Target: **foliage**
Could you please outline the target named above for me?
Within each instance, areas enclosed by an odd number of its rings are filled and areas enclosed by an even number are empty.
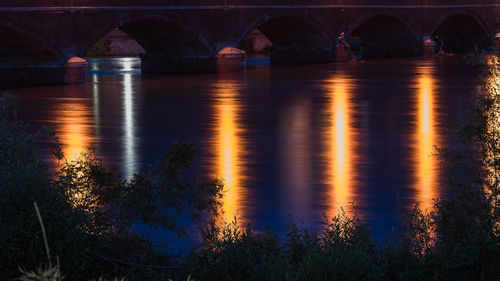
[[[192,274],[198,280],[381,280],[380,268],[377,263],[378,257],[376,245],[369,237],[369,233],[356,217],[350,218],[342,212],[327,225],[321,235],[309,232],[290,221],[287,226],[286,239],[282,239],[274,232],[257,232],[249,226],[241,227],[235,222],[219,226],[212,222],[202,230],[203,242],[201,248],[186,259],[185,270]]]
[[[180,233],[175,213],[161,211],[175,209],[178,215],[187,209],[192,218],[202,218],[205,211],[216,212],[222,187],[219,181],[188,181],[182,174],[195,157],[191,144],[178,143],[168,150],[160,166],[149,172],[138,173],[131,181],[122,181],[106,169],[92,151],[84,153],[76,160],[70,161],[64,158],[56,138],[45,128],[34,131],[26,124],[18,120],[16,110],[16,98],[9,94],[4,94],[0,101],[0,210],[0,253],[0,262],[3,266],[0,276],[0,280],[10,280],[19,275],[18,266],[25,268],[38,268],[35,272],[24,271],[25,278],[34,278],[43,273],[51,274],[57,272],[53,266],[39,266],[45,257],[41,231],[32,202],[38,202],[39,212],[44,219],[47,240],[53,256],[61,258],[60,268],[70,280],[88,280],[92,278],[127,275],[142,267],[136,266],[136,262],[149,263],[154,259],[169,263],[169,258],[155,252],[149,241],[129,231],[132,221],[143,221],[159,227],[167,227]],[[53,173],[37,154],[41,143],[50,144],[56,157],[62,163],[59,171]]]
[[[379,267],[377,247],[373,240],[369,237],[369,232],[356,216],[348,217],[342,210],[340,214],[333,218],[324,230],[318,243],[309,254],[305,255],[301,262],[297,266],[297,280],[381,280],[381,271]]]
[[[436,265],[436,278],[440,280],[498,280],[500,276],[500,270],[497,265],[500,260],[499,212],[498,208],[500,175],[500,74],[499,69],[500,65],[497,57],[491,57],[487,61],[487,70],[482,79],[483,83],[474,97],[473,102],[474,106],[470,122],[463,125],[459,131],[466,141],[470,141],[472,145],[471,149],[444,149],[440,151],[440,156],[446,162],[450,175],[447,190],[447,195],[438,199],[435,206],[436,212],[432,215],[436,238],[433,254],[433,258]]]
[[[483,221],[491,224],[487,228],[493,227],[498,238],[500,234],[500,136],[500,61],[499,57],[493,57],[488,63],[488,70],[483,77],[483,83],[479,91],[476,95],[475,103],[476,119],[474,125],[471,129],[473,138],[476,142],[482,164],[481,177],[487,203],[490,204],[491,210],[490,220]]]
[[[51,140],[51,136],[46,129],[42,128],[34,133],[28,133],[28,126],[18,120],[14,105],[16,101],[12,96],[6,94],[2,97],[0,116],[0,210],[0,226],[0,253],[0,262],[4,269],[0,273],[0,280],[10,280],[18,275],[17,267],[35,268],[45,257],[41,231],[33,206],[34,201],[38,202],[41,215],[48,218],[45,222],[47,236],[52,243],[51,248],[55,256],[69,256],[63,260],[61,265],[76,273],[80,272],[88,264],[83,254],[87,249],[93,247],[94,241],[90,235],[80,230],[82,226],[88,225],[87,215],[79,210],[73,210],[66,195],[55,192],[52,188],[52,182],[47,166],[40,161],[37,154],[37,142],[41,139]]]
[[[99,41],[87,52],[86,56],[89,57],[99,57],[108,56],[110,53],[110,49],[111,41],[107,40],[102,40],[100,41]]]
[[[22,275],[16,280],[23,281],[60,281],[64,280],[64,277],[61,272],[60,269],[59,265],[56,265],[52,267],[43,268],[45,267],[40,266],[34,271],[30,271],[20,270]]]
[[[433,252],[434,238],[433,234],[434,228],[431,215],[423,211],[417,203],[413,209],[409,212],[402,224],[403,229],[394,229],[383,244],[380,250],[381,268],[384,275],[383,280],[433,280],[432,276],[433,266],[430,262]]]
[[[185,180],[184,171],[196,157],[192,144],[177,142],[174,146],[166,151],[164,158],[157,166],[150,171],[136,173],[131,180],[124,183],[114,190],[108,189],[112,195],[108,196],[115,207],[121,212],[121,219],[140,220],[151,225],[155,228],[162,227],[176,232],[180,235],[186,233],[186,229],[181,227],[177,219],[187,213],[192,220],[199,221],[202,217],[203,213],[207,211],[216,215],[220,209],[220,200],[222,196],[223,185],[221,180],[205,181],[195,181]]]
[[[283,271],[273,271],[273,269],[280,268],[283,264],[280,255],[280,251],[279,238],[274,234],[269,232],[257,234],[251,227],[243,228],[237,225],[236,221],[219,226],[213,221],[203,228],[202,233],[203,243],[199,251],[193,252],[186,260],[185,270],[192,274],[196,280],[282,280]]]

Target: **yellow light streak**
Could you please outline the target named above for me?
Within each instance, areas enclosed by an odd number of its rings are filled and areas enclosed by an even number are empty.
[[[216,100],[215,109],[215,129],[217,138],[213,141],[217,152],[216,160],[217,162],[215,166],[217,167],[216,176],[222,178],[224,182],[224,190],[222,206],[223,214],[221,219],[227,222],[232,222],[237,215],[238,221],[245,216],[242,204],[243,181],[242,180],[242,156],[243,150],[241,138],[241,130],[239,122],[239,106],[237,102],[237,90],[235,86],[228,82],[221,82],[216,85],[216,91],[215,96]]]
[[[58,134],[61,138],[62,146],[62,151],[65,157],[69,161],[77,160],[81,153],[85,151],[93,141],[93,137],[91,129],[92,123],[91,111],[85,100],[79,97],[80,91],[85,88],[81,85],[68,86],[68,92],[71,97],[65,98],[56,111],[55,109],[56,114],[54,122],[56,122]]]
[[[336,215],[341,207],[348,212],[353,202],[353,190],[357,175],[354,169],[355,153],[355,135],[352,123],[352,110],[350,98],[350,80],[339,77],[331,81],[330,100],[329,114],[330,118],[330,133],[327,138],[329,144],[330,150],[328,154],[329,170],[329,185],[331,186],[330,199],[330,205],[327,214],[330,218]]]
[[[433,203],[433,198],[437,197],[436,188],[438,177],[437,159],[432,156],[434,146],[439,144],[437,135],[435,131],[435,126],[434,81],[429,67],[421,67],[422,72],[418,80],[418,99],[417,124],[417,130],[415,137],[416,148],[414,157],[416,165],[416,181],[417,199],[423,209],[428,210],[432,209]]]

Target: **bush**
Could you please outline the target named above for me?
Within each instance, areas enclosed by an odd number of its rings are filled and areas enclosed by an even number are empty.
[[[192,253],[185,261],[183,274],[190,273],[198,280],[382,280],[377,248],[375,244],[370,238],[367,230],[356,217],[350,218],[343,213],[333,219],[326,227],[322,235],[309,232],[289,220],[285,240],[281,239],[276,233],[270,232],[258,233],[250,227],[240,227],[235,222],[218,226],[213,222],[204,228],[202,235],[203,241],[200,249]]]
[[[184,270],[198,280],[283,280],[286,271],[283,271],[283,260],[281,256],[280,239],[273,233],[269,232],[258,234],[250,227],[242,228],[235,222],[218,226],[213,221],[203,228],[202,235],[203,242],[200,249],[189,256],[185,261]]]
[[[464,140],[473,144],[470,150],[456,149],[441,150],[440,155],[447,165],[450,175],[447,186],[447,195],[437,199],[435,207],[436,211],[433,215],[433,220],[436,240],[434,245],[433,258],[436,265],[435,272],[437,280],[500,280],[500,270],[497,262],[500,261],[499,218],[500,213],[498,208],[500,176],[500,121],[499,117],[500,107],[500,75],[498,58],[494,57],[487,61],[487,71],[482,78],[483,83],[474,97],[472,117],[470,122],[462,126],[459,131]]]
[[[3,266],[0,276],[1,280],[9,280],[19,275],[18,267],[36,268],[45,258],[45,254],[41,234],[41,230],[33,206],[33,201],[38,202],[40,212],[45,219],[47,234],[54,256],[65,257],[60,264],[67,269],[68,277],[78,280],[78,276],[85,275],[92,263],[85,254],[88,250],[96,247],[96,239],[91,233],[81,230],[91,226],[91,220],[87,214],[80,209],[72,207],[66,194],[55,191],[48,167],[39,160],[36,150],[37,143],[42,139],[51,140],[51,136],[46,129],[39,130],[34,133],[27,133],[28,126],[17,120],[15,108],[15,100],[11,95],[5,94],[0,105],[0,210],[0,226],[0,253],[0,262]]]
[[[359,219],[355,216],[350,218],[343,211],[337,216],[332,218],[331,222],[325,229],[318,243],[315,247],[311,247],[312,251],[306,254],[297,265],[297,280],[381,280],[382,274],[380,266],[377,246],[374,241],[370,238],[368,229],[362,225]],[[304,239],[307,241],[312,239]]]
[[[69,280],[89,280],[93,278],[128,275],[140,270],[151,280],[155,272],[148,272],[143,265],[161,261],[167,264],[171,262],[166,253],[157,253],[149,241],[130,232],[131,222],[142,221],[157,227],[165,227],[182,234],[184,230],[177,225],[176,218],[188,212],[191,218],[201,219],[205,212],[217,213],[223,184],[219,181],[189,181],[184,178],[183,172],[194,159],[194,151],[191,145],[181,142],[168,149],[164,159],[159,166],[150,171],[137,173],[131,181],[122,181],[106,169],[92,151],[84,153],[76,160],[70,161],[64,158],[56,138],[45,128],[31,132],[29,126],[17,119],[15,97],[5,93],[0,100],[0,210],[0,253],[0,262],[3,266],[0,276],[0,280],[10,280],[20,275],[18,268],[39,268],[45,257],[40,226],[33,208],[33,202],[37,202],[44,222],[52,256],[60,258],[60,269]],[[38,145],[43,142],[51,144],[55,157],[62,161],[61,169],[53,175],[38,155]]]

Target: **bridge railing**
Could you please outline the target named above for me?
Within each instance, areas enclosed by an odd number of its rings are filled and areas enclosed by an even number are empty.
[[[230,6],[266,6],[275,5],[279,6],[302,5],[381,5],[407,6],[458,5],[499,4],[500,0],[0,0],[0,7],[95,7],[138,6]]]

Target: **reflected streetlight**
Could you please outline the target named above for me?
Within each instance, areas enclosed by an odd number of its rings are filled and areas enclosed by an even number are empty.
[[[241,138],[241,126],[239,122],[240,107],[237,101],[237,87],[229,82],[220,82],[216,84],[215,95],[216,100],[215,109],[214,138],[213,145],[217,153],[216,160],[216,176],[223,179],[224,183],[224,191],[222,204],[223,210],[223,215],[221,219],[227,222],[232,222],[235,216],[244,218],[245,214],[242,206],[243,188],[242,170],[243,146]]]
[[[417,200],[420,202],[423,209],[430,210],[433,205],[433,199],[437,196],[435,188],[437,183],[438,174],[437,159],[432,156],[434,146],[438,145],[438,138],[435,129],[436,125],[435,123],[434,82],[432,77],[431,68],[424,66],[419,69],[421,72],[418,78],[418,87],[417,96],[418,102],[417,121],[417,130],[414,141],[416,145],[414,160],[416,164],[416,180]]]
[[[123,87],[123,103],[124,121],[123,125],[124,139],[124,158],[125,162],[123,174],[126,179],[130,179],[137,170],[138,166],[137,163],[138,163],[136,147],[136,128],[134,112],[133,83],[132,74],[124,74],[122,83]]]
[[[354,169],[355,157],[355,135],[352,123],[352,103],[350,99],[351,92],[350,91],[352,81],[341,77],[330,81],[328,114],[330,119],[329,135],[327,133],[327,139],[329,150],[327,159],[329,164],[329,185],[331,191],[329,197],[329,208],[327,215],[330,217],[337,215],[340,208],[348,211],[353,202],[353,189],[357,175]]]

